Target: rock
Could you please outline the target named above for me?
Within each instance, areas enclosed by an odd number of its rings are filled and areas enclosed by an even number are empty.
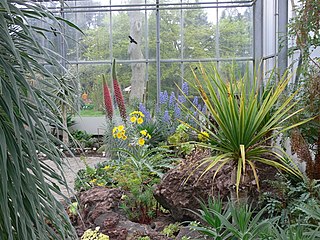
[[[154,191],[154,196],[160,204],[171,212],[172,216],[176,221],[195,220],[196,216],[189,210],[196,211],[200,208],[199,200],[207,201],[209,197],[218,196],[224,201],[231,197],[230,192],[235,192],[235,187],[231,178],[233,167],[227,164],[220,169],[216,175],[213,182],[213,177],[215,173],[216,167],[210,170],[200,178],[201,175],[207,167],[207,163],[197,168],[203,161],[201,160],[209,156],[209,151],[197,150],[185,159],[175,168],[166,173],[160,183],[156,187]],[[245,182],[248,184],[240,184],[239,195],[250,202],[257,199],[258,195],[257,188],[252,171],[248,165]],[[260,181],[264,179],[274,178],[275,174],[277,170],[271,167],[257,163],[257,170]],[[266,188],[265,184],[260,188]]]
[[[123,191],[119,189],[110,189],[102,187],[95,187],[87,191],[81,192],[78,197],[79,203],[80,215],[77,220],[78,225],[76,229],[80,237],[86,229],[90,228],[95,229],[96,227],[100,227],[100,231],[105,234],[106,234],[112,239],[112,236],[117,236],[113,239],[126,239],[127,231],[126,229],[117,227],[120,221],[125,219],[118,207],[120,203]]]
[[[176,240],[180,240],[184,237],[186,237],[190,239],[204,240],[205,238],[198,232],[192,229],[189,229],[191,228],[187,226],[185,227],[180,227],[180,230],[177,236],[176,235]]]
[[[188,210],[196,210],[200,208],[199,201],[201,199],[206,201],[210,196],[219,194],[221,198],[226,198],[229,194],[230,188],[232,187],[231,176],[232,169],[230,166],[226,166],[219,171],[213,183],[214,170],[211,170],[199,179],[206,166],[195,169],[194,166],[198,166],[203,158],[209,156],[209,152],[196,150],[193,154],[184,160],[175,168],[166,173],[160,184],[157,185],[154,191],[154,196],[160,204],[171,212],[172,216],[176,221],[193,220],[195,217],[193,213]],[[187,182],[185,183],[186,178],[188,178]]]
[[[164,214],[159,216],[152,221],[150,225],[152,229],[158,232],[164,231],[162,230],[168,225],[176,223],[175,222],[175,220],[171,217],[172,216],[168,214]]]
[[[168,238],[157,232],[148,225],[136,223],[127,219],[119,207],[121,202],[121,198],[124,192],[120,189],[115,188],[111,189],[103,187],[95,187],[91,189],[80,193],[78,197],[80,213],[77,219],[75,227],[79,237],[89,228],[94,229],[100,226],[100,232],[109,236],[111,240],[135,240],[142,236],[150,236],[151,239],[158,240],[167,240]]]

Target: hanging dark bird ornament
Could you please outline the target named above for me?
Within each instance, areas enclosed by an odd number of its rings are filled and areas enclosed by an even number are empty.
[[[130,40],[130,43],[134,43],[137,44],[137,42],[130,36],[128,36]]]

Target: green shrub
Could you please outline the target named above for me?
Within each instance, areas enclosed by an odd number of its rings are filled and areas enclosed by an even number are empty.
[[[83,148],[92,147],[92,146],[97,140],[93,138],[91,134],[89,134],[85,131],[81,130],[76,130],[72,132],[71,135],[72,136],[74,141],[73,140],[71,146],[77,147],[79,146]]]
[[[311,220],[311,215],[305,211],[301,210],[309,207],[308,206],[315,210],[317,205],[320,205],[320,180],[310,180],[306,178],[301,181],[296,181],[283,175],[279,175],[277,178],[277,181],[273,181],[269,182],[273,187],[275,189],[274,192],[267,192],[262,194],[261,201],[261,205],[266,207],[266,214],[268,214],[268,217],[279,217],[279,226],[285,226],[290,224],[305,223],[315,223],[315,219]],[[320,218],[318,218],[317,223],[320,223]]]

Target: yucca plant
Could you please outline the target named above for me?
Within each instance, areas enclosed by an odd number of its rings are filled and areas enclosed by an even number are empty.
[[[59,108],[54,102],[64,102],[63,98],[57,96],[54,92],[60,92],[64,87],[60,77],[56,77],[43,66],[47,65],[56,70],[60,67],[57,60],[53,58],[54,54],[48,54],[46,50],[39,45],[39,38],[46,37],[46,33],[51,31],[49,22],[46,28],[37,27],[34,23],[38,21],[47,21],[55,24],[55,28],[62,25],[59,20],[37,3],[33,1],[15,0],[1,0],[0,5],[0,136],[0,239],[9,240],[15,239],[19,240],[42,239],[75,239],[76,235],[62,204],[53,196],[52,192],[61,195],[60,191],[54,182],[65,183],[63,175],[50,167],[49,162],[54,162],[60,170],[62,163],[61,154],[56,146],[63,144],[46,130],[45,123],[52,124],[66,130],[59,118]],[[37,152],[46,153],[47,161],[39,159]],[[33,80],[37,84],[31,84],[29,80]]]
[[[211,149],[213,153],[210,157],[203,159],[202,163],[194,169],[194,171],[203,166],[206,166],[200,177],[207,173],[209,170],[214,169],[214,177],[227,164],[231,164],[235,170],[233,175],[237,196],[239,191],[239,185],[243,180],[249,168],[251,170],[259,190],[259,182],[256,164],[257,162],[278,168],[296,176],[300,178],[302,174],[280,147],[270,145],[270,140],[287,130],[302,124],[308,120],[293,124],[288,125],[288,120],[294,115],[303,110],[301,109],[292,113],[290,112],[296,104],[295,93],[287,97],[285,101],[280,103],[278,98],[283,94],[291,77],[286,74],[273,86],[269,79],[267,86],[263,91],[259,85],[256,77],[250,77],[248,69],[243,76],[237,77],[236,74],[231,72],[229,79],[223,80],[214,65],[210,70],[205,70],[201,64],[198,68],[201,74],[194,73],[194,81],[189,82],[190,86],[197,90],[203,101],[208,113],[204,113],[189,101],[193,108],[197,109],[200,118],[196,118],[190,111],[190,116],[201,130],[193,129],[200,134],[206,133],[208,140],[203,143],[197,143],[198,146]],[[189,108],[182,104],[180,105],[185,111],[189,111]],[[274,77],[271,74],[270,79]]]

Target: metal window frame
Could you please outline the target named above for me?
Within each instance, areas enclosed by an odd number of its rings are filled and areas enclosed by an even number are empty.
[[[218,63],[225,61],[243,61],[252,62],[255,67],[255,70],[262,73],[261,62],[271,58],[276,58],[281,76],[287,67],[287,45],[286,40],[283,47],[279,49],[279,40],[278,38],[279,32],[287,34],[288,10],[288,1],[284,0],[274,0],[278,7],[275,13],[276,23],[275,29],[277,29],[276,35],[274,40],[276,48],[273,56],[263,56],[263,46],[265,39],[263,32],[263,14],[264,4],[264,0],[228,1],[221,1],[217,0],[213,1],[188,3],[181,0],[174,3],[162,3],[158,0],[151,4],[145,0],[143,4],[112,4],[116,0],[109,0],[108,5],[98,6],[79,6],[75,0],[75,6],[68,6],[63,3],[69,0],[60,0],[60,8],[48,8],[53,12],[59,14],[73,13],[76,14],[82,12],[109,12],[110,24],[112,24],[112,12],[119,11],[143,11],[145,15],[145,22],[148,20],[147,12],[151,10],[156,11],[156,59],[149,59],[148,42],[146,40],[145,53],[145,59],[139,60],[116,60],[120,63],[128,64],[133,63],[146,63],[146,81],[148,81],[148,69],[149,63],[156,63],[157,73],[156,71],[157,83],[157,102],[159,102],[159,96],[161,89],[161,63],[180,63],[181,81],[183,81],[185,63],[214,62]],[[217,36],[215,46],[216,57],[212,58],[198,59],[187,59],[184,55],[184,33],[183,35],[184,10],[197,9],[207,9],[211,8],[216,9],[217,15],[220,8],[237,8],[239,7],[253,7],[253,36],[252,55],[248,57],[228,58],[221,58],[219,54],[219,45],[220,41],[218,33]],[[160,16],[162,10],[180,10],[180,39],[182,46],[179,59],[162,59],[160,45]],[[67,65],[76,65],[77,72],[79,65],[86,64],[112,64],[113,56],[113,51],[112,27],[109,28],[110,40],[109,44],[110,52],[110,59],[94,61],[88,61],[80,60],[78,49],[76,55],[77,60],[71,60],[65,63]],[[148,39],[149,31],[148,24],[145,24],[145,38]],[[65,57],[66,53],[65,44],[61,44],[61,52]],[[217,30],[219,34],[219,22],[217,17],[216,22]],[[46,2],[40,0],[37,2]]]

